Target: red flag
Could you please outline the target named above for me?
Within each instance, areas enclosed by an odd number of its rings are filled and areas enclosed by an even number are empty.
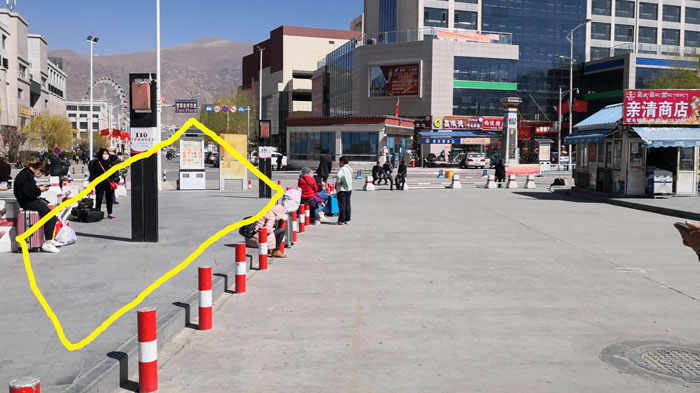
[[[394,116],[397,117],[399,116],[399,112],[400,98],[397,98],[397,102],[396,104]]]
[[[585,101],[574,100],[574,112],[585,113],[589,112],[588,111],[588,103]]]

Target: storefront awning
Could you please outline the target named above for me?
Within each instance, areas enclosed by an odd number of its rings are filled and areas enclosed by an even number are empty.
[[[575,145],[576,144],[592,144],[603,143],[608,135],[615,131],[615,129],[609,129],[605,130],[597,130],[581,131],[575,132],[569,136],[565,138],[565,144]]]
[[[423,144],[441,144],[464,145],[487,145],[493,142],[493,139],[502,137],[500,132],[486,131],[452,131],[450,132],[420,132],[421,142]]]
[[[700,146],[700,128],[682,127],[633,127],[632,129],[644,140],[643,146],[648,148],[663,147],[691,147]]]

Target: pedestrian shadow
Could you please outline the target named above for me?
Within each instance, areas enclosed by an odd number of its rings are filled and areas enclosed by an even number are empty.
[[[222,277],[224,281],[224,292],[228,294],[233,294],[236,292],[234,291],[229,289],[229,276],[225,274],[219,273],[214,273],[213,276],[215,276]]]
[[[76,232],[76,236],[79,237],[85,237],[98,239],[115,241],[128,242],[132,242],[132,239],[130,238],[121,237],[105,235],[93,234],[81,232]]]
[[[580,197],[565,195],[557,193],[545,192],[513,192],[513,194],[544,201],[563,201],[573,203],[598,203],[598,202]]]
[[[185,327],[191,329],[195,330],[199,330],[199,325],[191,322],[191,308],[189,304],[181,302],[176,302],[172,303],[174,306],[183,308],[185,311]]]
[[[136,382],[129,379],[128,364],[128,354],[120,351],[115,351],[107,353],[107,357],[117,360],[119,363],[119,384],[120,388],[126,390],[137,393],[139,392],[139,384]]]

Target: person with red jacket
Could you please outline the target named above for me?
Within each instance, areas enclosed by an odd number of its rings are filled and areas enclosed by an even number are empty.
[[[319,225],[321,222],[318,213],[317,195],[318,191],[318,187],[315,179],[311,175],[311,168],[305,167],[301,170],[298,182],[298,187],[300,187],[302,191],[301,199],[301,203],[308,203],[311,210],[311,217],[314,225]]]

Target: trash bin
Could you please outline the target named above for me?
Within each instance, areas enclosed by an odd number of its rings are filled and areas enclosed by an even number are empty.
[[[445,177],[449,179],[452,179],[453,175],[454,175],[454,171],[448,170],[446,171],[445,172]]]

